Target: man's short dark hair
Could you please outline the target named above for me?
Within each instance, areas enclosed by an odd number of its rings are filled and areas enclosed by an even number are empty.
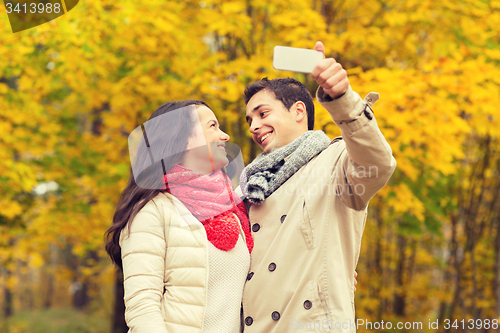
[[[313,130],[314,126],[314,103],[311,95],[304,85],[295,79],[291,78],[279,78],[270,80],[266,77],[249,85],[245,89],[244,94],[245,104],[248,104],[249,100],[256,94],[262,90],[265,90],[273,93],[276,99],[281,101],[288,111],[294,103],[301,100],[305,105],[307,114],[308,130]]]

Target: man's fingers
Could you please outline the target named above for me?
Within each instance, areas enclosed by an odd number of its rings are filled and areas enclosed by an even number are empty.
[[[324,92],[334,98],[338,97],[347,91],[347,89],[349,85],[349,81],[347,77],[343,79],[331,88],[327,89],[323,88]]]
[[[325,48],[322,42],[321,41],[317,41],[314,48],[315,50],[323,53],[323,58],[325,58]]]
[[[338,71],[334,74],[330,76],[324,81],[320,84],[318,79],[317,81],[324,90],[332,89],[334,88],[347,77],[346,71],[342,69],[343,70]]]
[[[335,62],[336,63],[332,63],[328,68],[319,73],[316,79],[317,83],[324,88],[331,88],[329,87],[325,87],[324,84],[333,77],[337,76],[337,81],[340,81],[344,71],[341,65]]]
[[[311,77],[315,80],[317,80],[320,74],[321,74],[327,70],[336,63],[335,59],[331,58],[327,58],[329,59],[324,59],[319,62],[315,67],[311,73]],[[329,73],[332,74],[334,73]]]
[[[357,278],[358,274],[356,270],[354,273],[354,277]]]
[[[334,98],[338,98],[346,92],[349,85],[349,82],[347,78],[347,72],[343,69],[341,65],[337,63],[335,59],[331,58],[327,58],[322,60],[316,65],[311,74],[311,77],[322,87],[324,92]],[[325,52],[323,43],[318,41],[315,46],[316,51]]]

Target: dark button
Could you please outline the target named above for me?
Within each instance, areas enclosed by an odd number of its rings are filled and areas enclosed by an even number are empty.
[[[271,263],[271,265],[270,263],[268,267],[269,271],[273,272],[271,271],[274,271],[276,269],[276,265],[275,263]]]
[[[258,232],[260,229],[260,225],[257,223],[255,223],[252,227],[252,231],[254,232]]]
[[[253,277],[254,273],[252,272],[247,275],[247,280],[249,280]]]
[[[281,221],[281,223],[283,223],[287,215],[282,215],[280,219]]]
[[[367,111],[365,109],[364,114],[370,121],[372,118],[373,118],[371,114]]]
[[[272,319],[276,321],[280,319],[280,313],[276,311],[275,310],[272,314]]]
[[[306,300],[303,304],[304,308],[307,310],[311,309],[312,305],[312,303],[308,300]]]
[[[371,111],[371,109],[367,103],[365,106],[364,113],[364,114],[370,121],[373,118],[371,114],[367,111],[367,109],[368,107]],[[371,101],[370,99],[369,101]]]
[[[253,321],[254,320],[250,317],[246,317],[245,320],[245,324],[248,326],[252,325]]]

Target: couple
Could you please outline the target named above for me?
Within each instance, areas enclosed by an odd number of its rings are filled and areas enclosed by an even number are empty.
[[[294,79],[259,80],[245,88],[246,118],[253,139],[264,152],[243,170],[239,189],[234,191],[230,180],[222,168],[228,164],[225,148],[230,136],[220,130],[216,117],[205,103],[198,101],[169,102],[161,106],[149,119],[177,113],[176,122],[164,122],[162,146],[146,137],[146,128],[143,142],[149,148],[138,151],[137,161],[158,161],[153,156],[170,156],[161,160],[160,172],[145,169],[140,175],[133,175],[122,194],[108,235],[107,250],[114,262],[123,269],[126,308],[125,317],[131,332],[163,333],[172,332],[241,332],[278,333],[299,330],[322,332],[354,330],[354,277],[369,200],[385,185],[396,167],[391,149],[379,129],[370,107],[379,97],[371,92],[363,101],[350,87],[346,72],[333,58],[319,62],[311,75],[320,84],[316,96],[342,131],[342,137],[331,141],[322,131],[314,131],[314,106],[312,98],[304,86]],[[324,53],[324,46],[319,41],[314,48]]]

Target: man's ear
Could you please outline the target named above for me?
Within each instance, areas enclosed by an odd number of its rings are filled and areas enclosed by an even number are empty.
[[[298,123],[305,123],[307,126],[307,112],[305,104],[301,101],[297,101],[294,105],[295,118]]]

